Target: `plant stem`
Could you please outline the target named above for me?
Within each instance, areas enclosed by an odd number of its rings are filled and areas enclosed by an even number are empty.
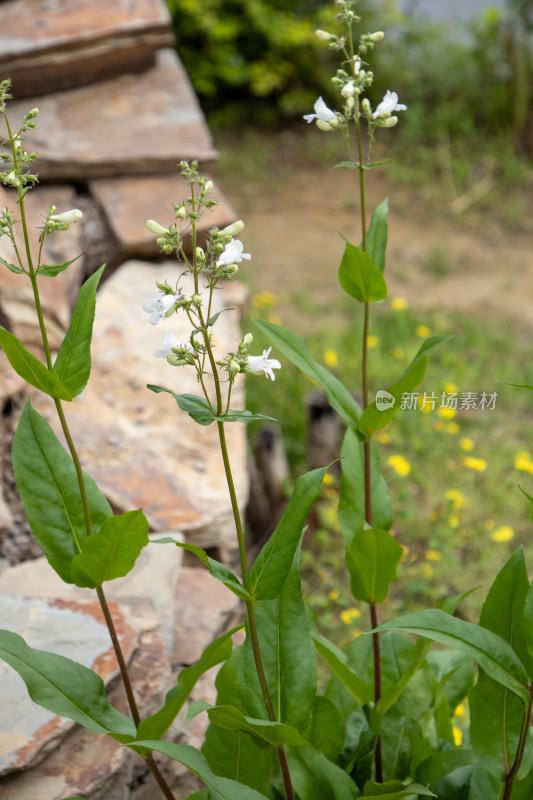
[[[528,690],[530,699],[526,710],[524,714],[516,756],[510,769],[505,778],[504,792],[502,800],[510,800],[512,794],[513,786],[521,764],[525,750],[529,730],[531,723],[533,708],[533,685],[529,685]]]
[[[359,166],[359,181],[361,210],[362,248],[366,254],[367,246],[366,204],[365,180],[361,133],[359,117],[356,117],[356,125]],[[362,346],[362,374],[363,410],[368,406],[369,398],[368,373],[368,339],[370,308],[368,300],[364,305],[363,337]],[[371,462],[370,439],[366,438],[363,444],[364,469],[365,507],[365,521],[371,528],[372,524],[371,483]],[[375,632],[372,634],[373,644],[374,678],[374,703],[377,707],[381,695],[381,663],[379,634]],[[383,780],[381,737],[379,733],[376,741],[375,760],[376,780],[380,784]],[[370,614],[371,625],[374,630],[378,625],[377,604],[370,603]]]

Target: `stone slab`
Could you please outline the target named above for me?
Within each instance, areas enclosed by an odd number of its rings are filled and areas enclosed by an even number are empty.
[[[154,358],[154,349],[161,347],[164,333],[171,329],[180,341],[188,341],[191,326],[183,312],[156,326],[150,325],[148,316],[141,307],[155,289],[155,280],[165,280],[175,286],[181,271],[177,262],[164,261],[158,264],[130,261],[123,265],[105,282],[98,295],[92,346],[92,371],[88,387],[66,410],[70,428],[84,467],[96,481],[114,506],[121,510],[143,508],[153,531],[178,529],[199,546],[234,550],[236,545],[233,519],[216,427],[198,425],[181,410],[170,395],[156,394],[146,389],[146,384],[166,385],[182,393],[199,394],[195,370],[191,367],[173,368],[162,358]],[[232,459],[238,502],[244,509],[248,493],[245,425],[226,425],[226,435]],[[236,347],[241,337],[236,313],[220,315],[216,329],[216,348],[221,357]],[[35,405],[59,432],[50,398],[35,397]],[[215,293],[212,313],[233,305],[234,296],[223,288]],[[234,408],[243,408],[243,380],[237,380],[231,402]],[[193,294],[192,281],[184,279],[180,285],[182,293]]]
[[[4,325],[22,340],[26,347],[30,345],[41,347],[41,338],[31,283],[26,276],[13,273],[0,263],[0,314]],[[51,349],[59,347],[70,322],[70,299],[74,293],[74,284],[81,285],[81,275],[84,261],[83,257],[55,278],[42,277],[38,279],[40,297]],[[27,194],[25,204],[33,265],[38,263],[39,229],[52,204],[61,212],[76,207],[76,194],[72,186],[38,186]],[[66,230],[47,237],[43,251],[42,264],[62,264],[81,254],[83,225],[83,219]],[[16,220],[21,220],[14,191],[7,191],[0,187],[0,206],[9,208]],[[18,264],[15,252],[9,238],[4,235],[0,240],[0,256],[10,263]],[[22,227],[20,223],[16,225],[17,245],[27,269],[27,262],[22,234]]]
[[[156,237],[146,229],[146,219],[151,218],[156,220],[166,227],[175,223],[174,205],[182,202],[189,193],[188,183],[179,175],[179,167],[176,166],[170,174],[160,175],[110,178],[94,180],[89,183],[89,189],[105,213],[111,228],[121,248],[124,258],[141,257],[155,257],[161,253],[156,243]],[[222,228],[234,221],[237,216],[221,192],[216,186],[212,196],[218,200],[218,205],[211,209],[206,210],[199,223],[198,229],[200,233],[198,244],[203,245],[202,233],[214,226]],[[183,242],[186,249],[190,249],[191,243],[190,237]]]
[[[117,675],[118,668],[99,604],[93,600],[84,603],[73,600],[45,600],[28,597],[1,595],[0,600],[0,616],[6,629],[21,634],[30,646],[71,658],[99,673],[106,683]],[[2,714],[0,718],[0,774],[27,767],[47,753],[75,725],[72,721],[58,716],[31,702],[24,683],[17,673],[5,663],[0,662],[0,684],[2,688]],[[137,644],[138,633],[126,620],[116,603],[110,605],[125,658],[129,660]]]
[[[158,51],[154,68],[140,75],[126,75],[86,87],[28,100],[12,102],[8,108],[9,119],[20,119],[33,105],[40,108],[38,128],[27,135],[28,146],[39,152],[39,173],[42,179],[58,181],[68,179],[76,180],[113,175],[136,175],[175,170],[177,162],[183,159],[197,158],[202,162],[213,160],[216,155],[204,117],[185,71],[176,53],[167,49]],[[3,132],[3,122],[0,121],[0,136]]]

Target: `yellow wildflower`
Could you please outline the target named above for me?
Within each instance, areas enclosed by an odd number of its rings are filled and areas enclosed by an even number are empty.
[[[451,382],[447,382],[444,386],[444,391],[448,394],[453,394],[458,393],[458,388],[455,384]]]
[[[452,731],[454,744],[456,747],[460,747],[462,743],[463,735],[461,729],[456,726],[452,726]]]
[[[335,482],[335,478],[329,473],[326,472],[323,479],[323,484],[327,486],[331,485]]]
[[[463,465],[470,469],[481,472],[485,470],[487,466],[487,462],[483,459],[470,456],[463,458]]]
[[[515,533],[513,529],[509,526],[502,526],[493,531],[491,535],[491,539],[495,542],[499,543],[503,543],[509,541],[514,537]]]
[[[456,716],[462,718],[466,716],[466,711],[464,706],[461,702],[455,709],[454,712],[454,716]]]
[[[452,408],[448,407],[440,407],[437,411],[438,416],[446,420],[452,419],[456,414],[456,410]]]
[[[407,301],[401,297],[396,297],[391,299],[391,308],[396,311],[401,311],[406,309],[408,305]]]
[[[276,298],[273,292],[267,291],[263,291],[254,297],[252,301],[253,305],[257,307],[266,307],[270,306],[274,304]]]
[[[451,435],[455,435],[459,432],[460,428],[457,422],[451,421],[453,422],[449,422],[446,426],[446,432]]]
[[[431,335],[431,330],[425,325],[418,325],[416,329],[415,330],[416,335],[421,338],[425,338]]]
[[[356,608],[353,607],[342,611],[340,615],[341,619],[344,624],[349,625],[355,620],[361,616],[361,612]]]
[[[332,349],[328,349],[324,351],[323,357],[324,355],[324,360],[327,366],[332,367],[336,366],[338,363],[338,355],[336,351]]]
[[[338,599],[339,595],[339,594],[338,590],[334,590],[336,589],[332,590],[328,593],[328,597],[331,601],[335,601]]]
[[[401,455],[392,455],[387,459],[387,463],[392,466],[395,471],[398,475],[404,476],[408,475],[411,469],[410,463]]]
[[[390,441],[390,436],[387,432],[383,431],[379,431],[376,435],[376,437],[377,441],[383,444],[389,443]]]
[[[430,579],[433,575],[433,568],[428,564],[424,564],[422,568],[423,570],[424,575],[426,579]]]
[[[470,452],[474,449],[474,444],[473,440],[468,437],[462,437],[459,442],[459,445],[462,450],[466,452]]]
[[[459,490],[453,488],[446,490],[445,496],[447,500],[451,501],[455,510],[459,509],[467,504],[467,499],[463,493]]]
[[[514,467],[520,470],[528,472],[533,474],[533,463],[528,452],[526,451],[520,451],[515,454],[514,463]]]
[[[393,354],[394,358],[398,359],[399,360],[403,359],[405,354],[403,348],[399,347],[398,347],[394,349]]]
[[[379,337],[378,337],[374,335],[369,335],[367,338],[367,346],[368,348],[372,348],[376,347],[379,343]]]
[[[426,553],[426,559],[432,561],[438,562],[442,560],[443,556],[441,552],[439,550],[433,549],[428,549]]]
[[[453,529],[457,528],[459,524],[459,519],[456,514],[451,514],[448,518],[448,522],[449,526]]]

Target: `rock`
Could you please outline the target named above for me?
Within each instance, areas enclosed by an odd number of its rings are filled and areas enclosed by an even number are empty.
[[[116,677],[118,669],[113,650],[98,602],[93,599],[89,602],[55,599],[44,600],[30,597],[0,595],[2,625],[5,629],[21,634],[30,646],[42,650],[47,650],[73,659],[98,672],[107,684]],[[49,752],[75,725],[72,721],[58,716],[30,701],[24,682],[10,666],[2,662],[0,668],[3,712],[0,719],[0,774],[30,766]],[[129,660],[137,644],[138,633],[126,620],[116,604],[110,604],[118,636],[126,659]]]
[[[137,257],[154,257],[160,255],[160,250],[156,243],[156,237],[146,229],[146,218],[154,219],[166,226],[176,223],[173,205],[182,202],[189,193],[187,182],[179,176],[179,167],[176,166],[170,175],[160,175],[95,179],[89,183],[89,189],[105,212],[114,235],[119,243],[122,259]],[[237,217],[224,197],[215,191],[213,195],[220,202],[217,206],[205,212],[199,224],[199,231],[204,232],[215,225],[222,228],[234,221]],[[190,237],[184,241],[186,250],[191,248]],[[203,245],[205,238],[200,235],[198,244]]]
[[[116,0],[111,4],[102,0],[80,0],[76,4],[66,0],[9,0],[0,4],[0,80],[11,76],[15,94],[18,98],[64,90],[82,86],[126,72],[139,72],[153,65],[154,50],[174,44],[170,16],[162,0]]]
[[[0,312],[6,327],[23,341],[26,347],[42,348],[42,342],[31,284],[27,276],[10,272],[4,265],[0,264],[1,273],[0,288]],[[70,322],[70,298],[77,294],[82,280],[83,258],[80,258],[56,278],[42,277],[38,279],[39,290],[50,346],[54,349],[58,349]],[[60,212],[76,207],[76,196],[72,187],[64,186],[38,187],[27,193],[25,204],[30,241],[30,250],[34,267],[38,264],[39,243],[38,239],[39,229],[52,203]],[[82,220],[65,231],[47,237],[43,251],[42,264],[61,264],[74,259],[81,254],[81,235],[84,224]],[[0,207],[9,207],[16,219],[20,219],[15,192],[7,192],[0,187]],[[16,254],[8,237],[4,235],[0,240],[0,257],[18,266]],[[22,255],[24,268],[28,268],[21,225],[16,227],[17,245]]]
[[[10,533],[13,529],[14,521],[9,508],[5,500],[1,482],[0,484],[0,538]]]
[[[171,50],[161,50],[157,52],[155,66],[141,75],[126,75],[90,86],[32,99],[10,103],[8,110],[10,120],[20,119],[33,105],[40,108],[37,130],[27,133],[27,148],[39,151],[39,172],[41,179],[49,181],[75,180],[114,175],[134,175],[174,171],[179,160],[195,158],[202,162],[213,160],[216,154],[202,113],[187,76],[175,52]],[[5,131],[0,120],[0,135]]]
[[[144,388],[147,384],[168,385],[182,393],[200,394],[193,367],[173,368],[162,358],[154,358],[154,349],[161,347],[163,334],[171,329],[181,342],[189,340],[190,326],[184,313],[153,327],[141,306],[155,290],[155,280],[166,280],[174,286],[180,274],[178,262],[165,262],[155,265],[132,261],[120,267],[105,283],[98,295],[92,347],[92,373],[87,389],[65,409],[70,429],[85,468],[117,509],[143,508],[153,531],[179,529],[191,541],[205,548],[218,547],[225,553],[236,548],[234,524],[216,427],[197,425],[167,394],[156,394]],[[239,505],[244,508],[248,492],[247,478],[243,466],[246,460],[246,432],[243,424],[226,425],[226,436],[235,471],[234,477]],[[221,315],[216,326],[217,354],[224,355],[235,348],[241,336],[234,313]],[[50,397],[35,396],[35,407],[47,416],[57,432],[58,426]],[[232,408],[243,408],[243,382],[238,380],[232,395]],[[220,310],[227,304],[225,289],[215,292],[212,314]],[[179,285],[185,294],[193,294],[193,284],[184,279]]]

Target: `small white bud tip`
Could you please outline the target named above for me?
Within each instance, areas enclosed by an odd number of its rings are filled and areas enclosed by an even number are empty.
[[[213,181],[209,180],[207,180],[204,186],[204,190],[207,194],[208,193],[212,192],[214,185]]]
[[[249,346],[251,345],[253,341],[253,337],[252,333],[248,332],[244,336],[242,341],[244,346]]]
[[[148,231],[154,234],[161,235],[168,235],[169,231],[154,220],[150,219],[146,221],[146,227]]]
[[[323,41],[328,41],[332,38],[331,34],[323,30],[319,29],[318,28],[315,32],[316,37],[320,40]]]
[[[73,209],[59,214],[53,214],[50,218],[52,222],[66,223],[68,224],[76,222],[81,219],[83,215],[81,211],[77,209]]]
[[[244,228],[244,223],[242,220],[238,220],[233,223],[227,226],[222,230],[220,232],[221,235],[228,236],[235,236],[242,232]]]
[[[381,41],[384,37],[384,32],[382,31],[378,31],[371,34],[370,33],[368,37],[372,42],[377,42]]]

